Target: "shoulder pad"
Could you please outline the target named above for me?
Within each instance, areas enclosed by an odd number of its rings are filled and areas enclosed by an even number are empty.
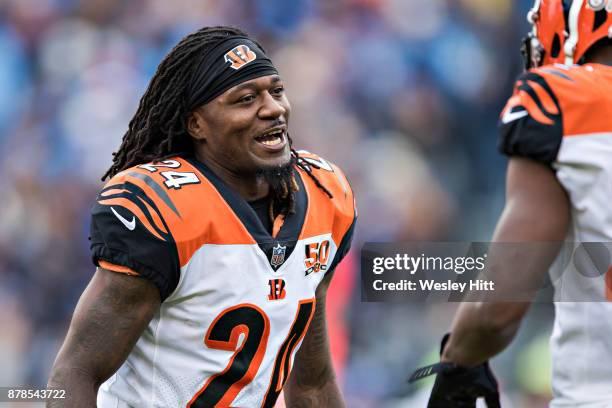
[[[515,83],[513,94],[502,111],[499,122],[500,132],[499,150],[509,156],[520,156],[527,157],[546,164],[550,164],[555,160],[562,140],[563,132],[562,110],[558,99],[550,84],[549,76],[554,74],[549,74],[545,77],[540,73],[541,69],[524,72]]]
[[[321,183],[321,184],[331,192],[335,199],[352,204],[354,200],[352,189],[346,177],[340,168],[333,163],[313,153],[301,149],[298,153],[300,158],[306,165],[312,173]]]

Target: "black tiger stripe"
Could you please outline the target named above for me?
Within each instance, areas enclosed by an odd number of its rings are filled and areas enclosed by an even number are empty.
[[[115,189],[118,188],[128,190],[125,192],[99,197],[98,202],[103,205],[105,200],[108,200],[114,198],[123,198],[127,199],[134,204],[138,206],[155,230],[160,235],[166,240],[172,240],[171,231],[155,202],[148,197],[142,189],[138,186],[129,182],[127,182],[121,185],[116,185],[111,188]],[[145,202],[155,211],[162,223],[166,231],[160,229],[155,222],[148,208],[144,203]]]
[[[600,28],[603,24],[604,25],[609,17],[608,14],[609,14],[605,7],[602,9],[595,12],[595,17],[594,17],[592,30],[593,32]]]
[[[518,89],[527,92],[534,101],[545,116],[556,122],[560,119],[562,111],[557,97],[545,79],[545,78],[538,74],[529,71],[521,80],[521,84]],[[553,101],[559,113],[557,115],[546,110],[536,91],[529,85],[527,81],[533,81],[541,86]]]
[[[129,193],[123,193],[104,197],[104,199],[99,201],[99,204],[104,205],[111,205],[105,203],[104,200],[109,200],[115,198],[123,198],[127,199],[138,207],[142,211],[145,216],[147,220],[158,234],[166,241],[168,240],[169,236],[169,231],[164,231],[159,228],[154,221],[148,209],[144,203],[136,196]]]
[[[563,136],[563,113],[558,98],[550,85],[542,75],[536,72],[529,71],[521,75],[517,82],[517,91],[525,92],[544,116],[552,121],[552,125],[543,123],[533,118],[531,114],[525,116],[507,123],[500,121],[500,135],[498,145],[498,151],[510,157],[515,156],[526,157],[551,167],[558,154]],[[551,98],[559,114],[554,114],[546,110],[536,91],[527,81],[532,81],[542,87],[543,91]],[[519,94],[515,90],[515,95]]]
[[[136,172],[131,172],[127,175],[129,176],[137,178],[145,182],[170,209],[180,218],[182,218],[178,210],[170,198],[168,194],[160,185],[156,183],[154,179],[148,175]],[[101,193],[118,188],[122,188],[123,184],[116,184],[104,188]],[[125,183],[129,183],[132,185],[134,184],[126,181]]]

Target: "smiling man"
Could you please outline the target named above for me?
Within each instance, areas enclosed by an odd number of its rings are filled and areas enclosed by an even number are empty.
[[[68,334],[53,367],[48,387],[66,389],[69,399],[53,406],[92,407],[272,407],[283,388],[288,406],[337,407],[344,405],[330,361],[325,319],[325,295],[335,268],[349,249],[356,216],[353,196],[346,178],[336,166],[313,154],[293,151],[288,131],[290,108],[280,76],[262,48],[242,31],[230,27],[211,27],[187,36],[161,61],[105,177],[112,177],[99,194],[92,213],[91,242],[93,262],[99,267],[76,307]]]

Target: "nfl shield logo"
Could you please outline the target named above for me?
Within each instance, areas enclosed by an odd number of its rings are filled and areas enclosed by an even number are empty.
[[[271,256],[270,263],[273,267],[277,267],[283,264],[285,259],[286,246],[282,246],[278,243],[275,247],[272,248],[272,254]]]

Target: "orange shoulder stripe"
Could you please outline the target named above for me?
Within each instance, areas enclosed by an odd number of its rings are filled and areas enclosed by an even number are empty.
[[[100,259],[98,261],[98,265],[102,268],[115,272],[122,273],[132,276],[139,276],[139,273],[126,266],[117,265],[113,263]]]
[[[562,114],[564,136],[572,136],[596,133],[612,132],[612,123],[609,119],[609,107],[612,102],[612,76],[606,76],[607,71],[595,69],[586,65],[563,67],[556,66],[546,67],[533,71],[537,74],[545,78],[547,83],[553,91],[559,103]]]
[[[145,215],[139,207],[127,198],[117,197],[118,198],[107,199],[103,199],[98,201],[100,204],[110,206],[115,205],[123,207],[127,209],[132,212],[149,232],[160,240],[165,241],[157,232],[150,223]]]
[[[553,125],[554,121],[546,116],[537,104],[529,94],[522,90],[519,93],[521,100],[521,105],[528,111],[530,116],[535,120],[541,123],[548,125]]]
[[[145,205],[145,206],[149,212],[153,221],[153,222],[157,228],[165,233],[168,233],[158,213],[151,207],[152,206],[140,197],[137,198]]]
[[[534,91],[541,102],[545,110],[550,114],[556,115],[559,114],[559,110],[553,100],[549,94],[541,85],[534,81],[528,80],[527,82]]]

